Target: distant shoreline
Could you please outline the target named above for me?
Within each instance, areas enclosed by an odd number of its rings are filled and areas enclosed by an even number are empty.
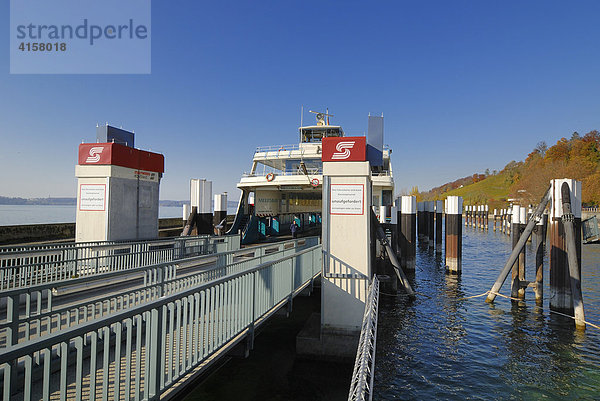
[[[0,195],[0,205],[48,205],[71,206],[75,206],[77,203],[77,199],[69,197],[59,197],[37,198],[6,197],[5,197]],[[158,205],[166,207],[181,207],[185,204],[189,204],[189,201],[175,200],[160,200]],[[228,201],[228,207],[237,207],[238,203],[237,201]]]
[[[74,206],[78,203],[76,198],[64,197],[33,198],[9,197],[0,196],[0,205],[49,205],[70,206]],[[188,202],[184,201],[166,200],[159,200],[159,206],[175,207],[179,207]]]

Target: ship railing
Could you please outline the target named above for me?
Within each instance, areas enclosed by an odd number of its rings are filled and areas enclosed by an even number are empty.
[[[379,282],[376,275],[369,287],[367,302],[366,302],[358,348],[356,356],[348,399],[349,401],[362,400],[372,400],[373,394],[373,385],[375,370],[375,360],[377,329],[379,296]]]
[[[267,146],[257,147],[255,151],[255,153],[271,152],[287,152],[295,150],[300,150],[300,148],[299,144],[290,144],[286,145],[277,145]]]
[[[17,289],[5,292],[0,295],[0,303],[8,305],[7,313],[0,320],[0,349],[22,342],[49,335],[70,327],[157,299],[164,296],[228,275],[244,271],[257,265],[289,255],[319,244],[319,237],[308,237],[289,241],[184,259],[177,261],[132,269],[126,272],[116,272],[55,283],[38,285],[25,289]],[[98,295],[97,290],[113,284],[128,285],[129,289],[125,290],[107,291],[105,295]],[[72,298],[79,294],[83,294],[79,301],[70,301],[65,305],[61,305],[61,296]],[[84,295],[94,290],[92,297]]]
[[[301,176],[305,175],[304,172],[296,169],[292,170],[278,171],[273,171],[274,176]],[[317,175],[322,175],[322,168],[307,168],[308,176]],[[248,173],[246,172],[242,175],[245,177],[263,177],[266,179],[267,174],[263,173]]]
[[[217,237],[212,236],[184,237],[177,237],[155,241],[121,242],[110,244],[101,243],[97,245],[79,246],[63,248],[8,252],[0,253],[0,291],[42,284],[117,271],[123,271],[138,267],[156,264],[198,255],[210,254],[240,248],[240,235],[230,235]]]
[[[0,354],[0,366],[2,376],[0,393],[4,401],[15,399],[97,399],[130,399],[133,395],[142,399],[159,399],[166,395],[173,396],[184,387],[179,380],[195,377],[237,345],[252,348],[255,329],[264,323],[278,310],[287,305],[291,306],[292,299],[311,284],[321,271],[322,249],[320,244],[302,251],[168,295],[141,305],[122,310],[49,335],[6,348]]]

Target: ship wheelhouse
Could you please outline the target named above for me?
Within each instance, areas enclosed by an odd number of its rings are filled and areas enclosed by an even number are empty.
[[[295,220],[302,230],[320,228],[322,205],[322,179],[321,142],[324,137],[341,137],[345,136],[341,126],[331,125],[325,122],[324,114],[318,113],[316,125],[299,127],[299,143],[292,145],[282,145],[259,147],[255,150],[250,171],[244,174],[237,186],[242,192],[235,221],[229,233],[242,231],[242,243],[252,243],[268,236],[284,235],[288,233],[291,222]],[[373,188],[373,206],[391,205],[393,197],[393,182],[389,149],[383,149],[384,166],[372,172]]]

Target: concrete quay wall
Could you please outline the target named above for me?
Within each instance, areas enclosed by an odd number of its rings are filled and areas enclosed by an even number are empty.
[[[75,223],[57,223],[53,224],[14,225],[4,226],[0,226],[0,245],[4,245],[48,241],[74,240],[75,236]],[[177,235],[182,229],[183,223],[181,218],[165,218],[159,220],[159,236],[170,236]]]

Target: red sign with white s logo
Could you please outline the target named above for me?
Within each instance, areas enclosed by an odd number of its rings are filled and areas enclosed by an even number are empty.
[[[366,161],[366,137],[327,137],[322,139],[322,161]]]

